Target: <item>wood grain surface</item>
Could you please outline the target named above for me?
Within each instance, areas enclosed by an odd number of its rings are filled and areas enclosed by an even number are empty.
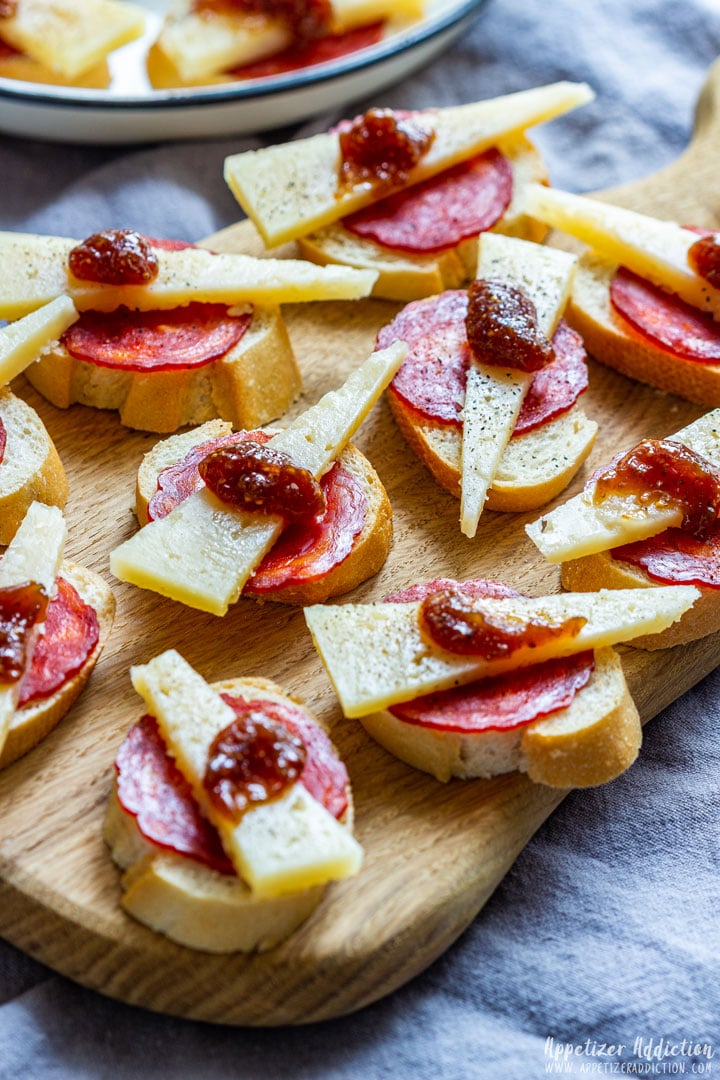
[[[273,1025],[314,1021],[347,1013],[383,996],[419,972],[453,942],[477,913],[529,839],[564,796],[515,774],[489,781],[439,783],[389,757],[355,722],[343,720],[298,609],[242,600],[221,620],[113,581],[119,609],[112,637],[84,695],[53,735],[0,776],[0,934],[65,975],[111,996],[152,1009],[227,1024]],[[360,876],[329,888],[317,912],[285,945],[259,956],[212,956],[179,947],[131,920],[120,908],[120,876],[102,842],[101,827],[116,747],[143,707],[130,685],[127,669],[169,647],[177,648],[208,680],[258,674],[273,678],[308,704],[328,724],[349,768],[355,794],[357,834],[367,853]],[[544,564],[521,527],[535,515],[484,514],[475,541],[459,534],[457,501],[437,487],[407,448],[382,402],[355,440],[372,460],[387,488],[395,513],[395,545],[381,574],[351,594],[355,600],[379,600],[386,592],[435,576],[498,577],[533,595],[559,589],[558,569]],[[68,556],[109,576],[108,552],[136,530],[132,509],[135,472],[156,437],[123,430],[116,416],[76,406],[64,412],[47,404],[20,379],[16,390],[36,407],[54,438],[70,479]],[[700,102],[694,141],[679,161],[648,179],[605,193],[614,202],[685,222],[720,227],[718,109],[720,66],[714,65]],[[289,306],[285,314],[305,380],[299,411],[339,382],[372,349],[375,332],[396,310],[395,304],[370,302]],[[585,410],[601,422],[598,442],[585,472],[640,437],[665,435],[697,417],[701,408],[641,386],[593,364]],[[720,662],[718,636],[661,654],[624,649],[624,666],[644,721],[650,718]],[[250,227],[229,228],[207,243],[222,250],[258,250]]]

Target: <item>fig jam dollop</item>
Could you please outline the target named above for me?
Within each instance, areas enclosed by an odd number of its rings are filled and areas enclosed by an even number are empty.
[[[342,187],[351,187],[366,181],[379,186],[395,187],[403,184],[412,169],[428,151],[434,140],[436,134],[421,116],[398,116],[393,110],[374,108],[354,120],[339,133],[341,155],[340,178]]]
[[[466,317],[467,337],[473,353],[478,360],[485,364],[528,372],[538,371],[556,358],[552,345],[539,328],[535,304],[521,287],[503,279],[481,279],[471,282],[468,292],[468,309]]]
[[[306,520],[322,513],[325,508],[325,499],[320,484],[309,471],[294,464],[289,456],[268,446],[248,440],[240,443],[222,445],[209,452],[198,464],[198,470],[207,487],[222,501],[240,509],[281,516],[288,523]]]
[[[702,237],[692,244],[688,252],[688,260],[690,267],[713,287],[720,290],[720,241],[717,234],[711,233]]]
[[[611,496],[636,495],[641,504],[674,502],[683,508],[682,529],[698,537],[706,536],[716,522],[720,508],[720,473],[705,459],[681,443],[668,439],[646,439],[594,475],[592,482],[594,486],[593,500],[596,505],[600,505]]]
[[[107,229],[91,235],[69,252],[69,269],[75,278],[103,284],[122,286],[127,285],[146,285],[157,277],[159,270],[158,259],[149,242],[144,236],[132,230],[122,229]]]
[[[33,626],[44,618],[49,600],[47,593],[38,583],[29,582],[16,586],[8,586],[0,589],[0,684],[10,684],[16,682],[25,672],[28,656],[28,636]]]
[[[526,619],[515,615],[493,612],[491,606],[484,609],[477,599],[459,591],[449,589],[436,592],[422,601],[419,611],[419,624],[422,635],[435,645],[449,652],[459,655],[477,656],[489,661],[509,657],[520,648],[533,648],[554,639],[575,637],[587,620],[583,616],[556,621],[539,618]]]
[[[248,709],[217,734],[211,745],[203,781],[203,786],[217,810],[236,824],[251,806],[279,797],[301,776],[306,759],[306,750],[302,739],[258,710]]]

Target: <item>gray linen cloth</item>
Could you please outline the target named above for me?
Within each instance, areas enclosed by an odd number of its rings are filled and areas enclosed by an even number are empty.
[[[220,1028],[168,1018],[118,1004],[62,979],[7,945],[0,945],[0,1076],[3,1080],[186,1077],[484,1077],[524,1080],[549,1073],[704,1074],[720,1071],[720,1020],[718,798],[720,672],[714,673],[648,725],[640,762],[610,786],[569,796],[524,851],[485,908],[461,939],[427,971],[393,995],[353,1016],[305,1028],[274,1031]],[[720,51],[720,4],[715,0],[491,0],[469,33],[426,69],[380,95],[384,104],[404,108],[464,102],[565,78],[589,81],[598,93],[596,103],[541,129],[539,139],[556,185],[580,191],[601,188],[645,175],[676,158],[689,139],[694,105],[708,67]],[[320,129],[339,117],[329,108],[327,114],[296,130],[195,144],[110,149],[67,146],[49,156],[47,146],[6,138],[1,149],[2,228],[82,236],[111,223],[192,241],[238,219],[238,210],[222,180],[222,158],[231,151]]]

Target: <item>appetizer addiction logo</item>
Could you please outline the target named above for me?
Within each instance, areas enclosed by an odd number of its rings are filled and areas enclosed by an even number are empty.
[[[712,1076],[715,1051],[712,1043],[708,1041],[685,1039],[678,1041],[663,1037],[637,1036],[631,1044],[614,1043],[591,1039],[580,1042],[563,1041],[548,1035],[544,1045],[545,1073],[552,1075],[599,1075],[608,1074],[636,1076]]]

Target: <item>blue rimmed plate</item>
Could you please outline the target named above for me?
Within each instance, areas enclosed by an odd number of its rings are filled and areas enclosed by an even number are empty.
[[[375,45],[336,60],[295,72],[218,86],[155,91],[149,84],[145,69],[146,51],[158,33],[166,0],[145,0],[148,16],[145,37],[122,48],[111,57],[112,83],[106,91],[52,86],[0,78],[0,129],[8,134],[46,140],[104,144],[203,138],[256,132],[306,119],[329,108],[344,105],[396,82],[428,62],[458,37],[482,7],[486,0],[429,0],[425,18],[388,36]]]

